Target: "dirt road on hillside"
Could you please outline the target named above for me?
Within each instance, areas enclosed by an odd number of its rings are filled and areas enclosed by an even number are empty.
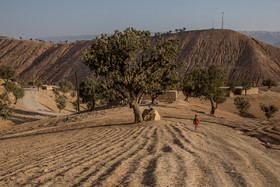
[[[85,115],[92,115],[91,117],[85,116],[71,117],[71,121],[68,125],[60,118],[31,123],[21,127],[8,130],[0,135],[0,186],[26,186],[30,185],[55,186],[224,186],[280,186],[280,150],[266,149],[257,139],[246,136],[230,128],[201,120],[199,128],[195,132],[191,119],[175,118],[165,118],[160,121],[152,122],[146,122],[142,124],[131,124],[127,122],[133,121],[133,117],[128,109],[113,109],[105,111],[100,111]]]
[[[21,99],[19,99],[19,103],[26,108],[35,112],[48,116],[57,116],[64,115],[66,114],[57,113],[50,110],[47,110],[36,103],[35,99],[35,95],[37,91],[37,89],[35,88],[25,88],[25,94],[23,98]]]

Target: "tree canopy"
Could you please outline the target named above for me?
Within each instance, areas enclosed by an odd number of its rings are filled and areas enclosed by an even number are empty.
[[[269,89],[274,86],[274,87],[278,85],[276,81],[271,78],[269,78],[267,79],[262,82],[263,86],[267,86],[268,88]]]
[[[80,85],[79,88],[80,97],[82,98],[82,102],[86,103],[90,103],[91,109],[92,110],[94,109],[96,101],[98,98],[99,86],[95,81],[93,78],[86,77]]]
[[[56,95],[55,101],[58,109],[59,109],[59,114],[61,111],[62,110],[66,107],[66,105],[67,101],[66,101],[65,97],[61,95],[60,97],[60,95]]]
[[[252,85],[252,83],[247,81],[243,81],[241,84],[241,85],[245,91],[245,95],[247,95],[247,90],[251,89]]]
[[[35,84],[38,89],[39,92],[39,88],[43,86],[43,82],[39,80],[37,80],[36,79]]]
[[[60,91],[64,92],[62,93],[64,94],[68,92],[74,88],[73,84],[72,83],[72,82],[65,80],[64,80],[59,83]]]
[[[234,100],[234,104],[239,111],[241,115],[247,114],[250,107],[251,106],[248,100],[246,100],[242,97],[236,97]]]
[[[12,107],[11,109],[10,106],[11,103],[8,97],[8,94],[5,92],[6,93],[0,94],[0,117],[4,120],[5,120],[12,115],[13,111]]]
[[[17,80],[17,76],[16,72],[13,67],[9,66],[3,66],[5,65],[1,66],[0,67],[0,77],[2,80],[3,78],[6,83],[9,79],[11,81],[15,81]]]
[[[152,84],[161,83],[161,80],[156,80],[149,83],[149,79],[154,75],[158,73],[163,74],[171,78],[177,73],[175,71],[179,64],[177,61],[179,52],[178,48],[179,44],[178,40],[174,39],[163,40],[161,37],[157,37],[157,40],[152,42],[149,31],[139,31],[132,28],[128,28],[122,32],[116,30],[115,33],[109,36],[106,34],[102,34],[100,38],[95,38],[89,50],[84,55],[85,64],[93,71],[96,76],[102,77],[102,84],[106,86],[108,90],[114,90],[124,100],[126,100],[133,109],[135,118],[135,123],[143,121],[138,102],[141,96],[148,88]]]
[[[191,96],[205,99],[210,100],[211,104],[211,109],[210,114],[214,114],[217,107],[219,103],[223,103],[226,99],[223,92],[220,87],[221,87],[225,84],[226,79],[225,75],[223,71],[219,66],[215,65],[210,65],[207,69],[199,66],[200,67],[195,68],[192,72],[185,76],[183,83],[183,89],[182,87],[183,92],[187,98],[188,97]]]

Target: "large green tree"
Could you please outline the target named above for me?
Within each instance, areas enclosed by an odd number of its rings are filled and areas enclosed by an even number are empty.
[[[99,93],[99,86],[93,78],[87,77],[86,77],[80,85],[79,88],[80,97],[82,98],[82,102],[90,104],[88,105],[92,107],[89,109],[93,110],[95,106],[96,100],[98,99]]]
[[[215,111],[216,110],[219,103],[223,103],[226,99],[223,92],[220,88],[220,87],[224,85],[226,79],[225,75],[223,71],[219,66],[215,65],[211,65],[206,69],[207,68],[198,67],[196,68],[186,77],[184,83],[188,85],[183,85],[183,93],[188,93],[184,95],[189,96],[191,96],[205,99],[210,100],[211,104],[211,109],[210,114],[214,115]]]
[[[108,89],[112,89],[120,95],[123,99],[127,101],[134,112],[134,121],[135,123],[143,121],[138,102],[143,93],[148,89],[149,84],[154,84],[156,82],[149,82],[150,77],[158,73],[174,74],[174,73],[178,66],[177,59],[179,54],[178,49],[179,44],[178,40],[172,39],[164,40],[159,36],[156,41],[151,42],[150,31],[138,31],[132,28],[128,28],[122,32],[116,30],[114,34],[110,35],[102,34],[100,38],[95,38],[90,48],[84,56],[85,64],[98,76],[102,77],[102,83],[106,85]]]

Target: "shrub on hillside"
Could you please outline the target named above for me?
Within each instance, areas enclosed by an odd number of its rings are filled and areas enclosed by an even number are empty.
[[[5,120],[12,115],[13,111],[12,107],[11,109],[10,107],[10,103],[11,103],[8,97],[7,93],[4,93],[0,95],[0,117],[4,120]]]
[[[64,96],[62,96],[56,95],[56,97],[55,101],[57,105],[58,110],[59,108],[59,114],[61,111],[62,110],[66,107],[66,100]]]
[[[251,106],[248,100],[246,100],[242,97],[238,97],[234,99],[234,103],[236,107],[239,111],[241,115],[247,114],[248,112],[248,110],[250,107]]]
[[[13,93],[13,94],[15,98],[15,103],[13,104],[16,104],[18,100],[19,99],[24,97],[24,89],[19,85],[13,82],[6,82],[4,85],[6,92],[8,92],[9,94],[9,92]]]
[[[278,111],[278,107],[276,107],[276,106],[272,104],[267,106],[265,104],[261,104],[260,107],[263,112],[264,110],[265,115],[267,118],[268,119],[269,119],[274,116],[274,114]]]

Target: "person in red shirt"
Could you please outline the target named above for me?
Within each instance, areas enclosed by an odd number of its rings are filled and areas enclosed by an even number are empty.
[[[200,124],[200,122],[196,114],[195,117],[193,121],[193,123],[195,126],[195,131],[197,128],[198,124]]]

